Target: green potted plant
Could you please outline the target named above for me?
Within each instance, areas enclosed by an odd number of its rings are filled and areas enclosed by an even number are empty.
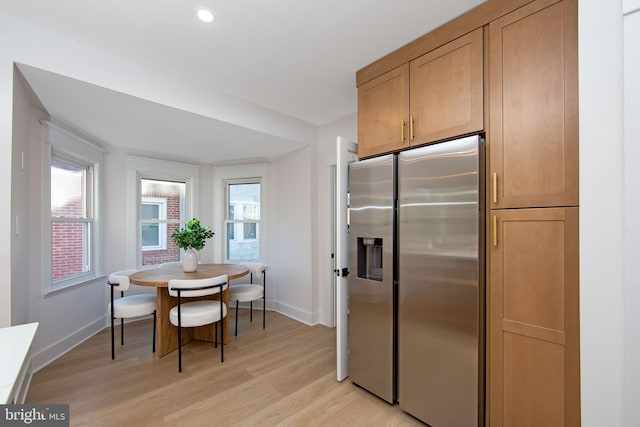
[[[186,223],[184,228],[176,228],[171,237],[176,246],[185,251],[183,262],[183,270],[186,272],[192,272],[197,270],[198,263],[197,252],[204,248],[207,239],[213,237],[214,232],[207,227],[200,224],[200,220],[197,217],[190,220]]]

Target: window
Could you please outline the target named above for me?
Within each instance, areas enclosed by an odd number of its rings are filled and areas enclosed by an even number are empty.
[[[226,182],[226,210],[225,226],[226,257],[226,261],[256,261],[260,259],[260,234],[261,182],[257,180],[235,180]]]
[[[93,214],[93,165],[68,158],[54,152],[51,158],[50,166],[51,200],[51,271],[52,287],[59,287],[80,281],[87,276],[93,274],[93,259],[92,248],[94,219]]]
[[[147,179],[141,178],[140,183],[140,195],[139,224],[140,246],[142,265],[151,265],[180,260],[180,249],[176,247],[171,239],[171,234],[185,223],[185,202],[186,184],[181,182]]]
[[[167,207],[167,199],[156,197],[142,197],[140,214],[142,227],[141,234],[142,232],[142,250],[162,250],[166,249],[167,241],[167,215],[166,211]]]

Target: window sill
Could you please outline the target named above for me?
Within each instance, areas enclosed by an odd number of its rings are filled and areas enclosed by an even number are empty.
[[[89,276],[86,276],[73,281],[58,285],[58,286],[48,288],[43,290],[43,296],[45,297],[50,296],[70,290],[74,288],[80,287],[92,284],[99,281],[104,281],[107,277],[104,275],[93,275]]]

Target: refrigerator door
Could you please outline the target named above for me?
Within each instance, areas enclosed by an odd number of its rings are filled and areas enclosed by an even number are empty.
[[[481,303],[479,281],[479,136],[455,140],[400,153],[398,160],[399,305],[398,310],[398,400],[402,409],[434,427],[462,427],[478,425],[479,387],[479,312]]]
[[[350,223],[349,228],[349,308],[348,337],[350,378],[355,383],[389,402],[394,402],[394,307],[393,290],[394,168],[394,155],[386,155],[378,158],[352,163],[349,168]]]

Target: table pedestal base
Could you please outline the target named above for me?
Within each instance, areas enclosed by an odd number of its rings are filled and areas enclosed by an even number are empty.
[[[170,322],[168,314],[171,309],[177,305],[177,298],[170,296],[166,288],[158,288],[157,289],[157,313],[168,313],[163,316],[157,316],[156,321],[156,339],[157,345],[156,356],[161,357],[177,349],[178,347],[178,328]],[[183,345],[195,339],[215,343],[215,338],[214,325],[211,324],[198,327],[188,327],[182,328],[182,341]],[[224,319],[223,335],[225,344],[229,343],[229,293],[228,289],[223,292],[223,301],[227,307],[227,315]],[[204,299],[214,299],[219,301],[219,295],[213,295],[199,298],[188,298],[188,302]]]

